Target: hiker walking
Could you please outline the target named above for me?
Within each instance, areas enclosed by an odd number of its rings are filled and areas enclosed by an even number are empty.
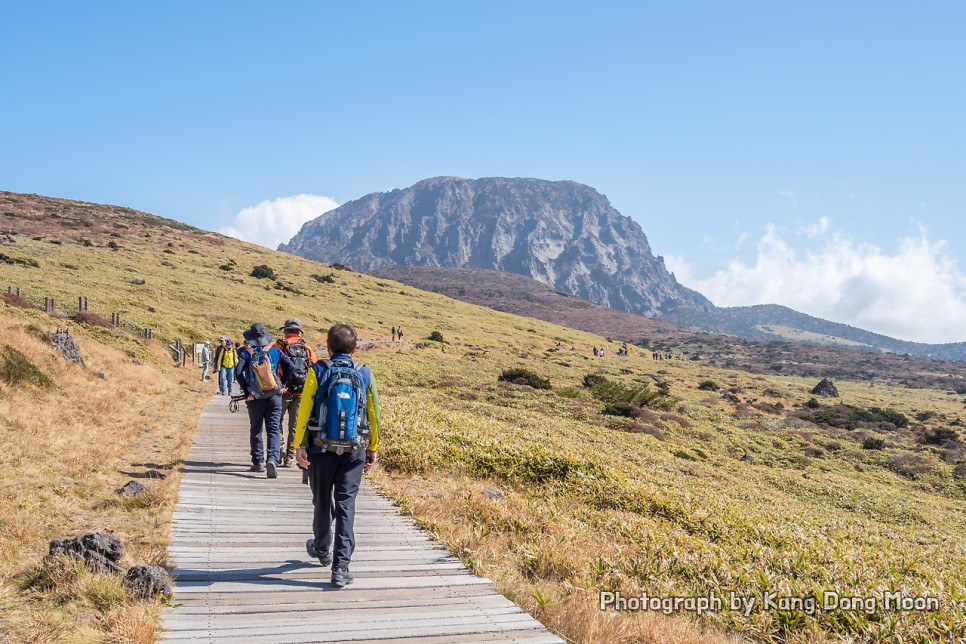
[[[393,343],[394,342],[396,341],[396,336],[397,332],[395,326],[392,326],[391,331],[391,335]]]
[[[299,413],[296,440],[297,449],[296,458],[300,465],[308,468],[314,506],[313,537],[305,543],[308,556],[317,558],[323,566],[332,565],[331,582],[339,588],[351,584],[354,578],[348,569],[355,544],[354,526],[355,502],[363,473],[376,464],[380,433],[378,397],[374,376],[368,367],[352,360],[357,344],[357,334],[350,325],[338,324],[330,328],[327,335],[327,348],[331,358],[313,364],[306,379]]]
[[[397,328],[397,340],[401,342],[403,338],[403,331],[401,327],[401,326]]]
[[[281,391],[291,377],[294,367],[290,359],[272,345],[272,336],[261,323],[254,323],[243,335],[251,344],[251,350],[241,352],[236,370],[236,377],[245,395],[250,424],[250,442],[252,465],[249,471],[256,472],[266,471],[267,478],[277,478],[277,468],[280,462],[280,441],[281,437],[280,420],[282,401]],[[263,450],[262,433],[263,426],[266,433],[267,444]]]
[[[315,353],[302,337],[302,331],[299,318],[288,318],[280,329],[284,333],[283,337],[276,340],[275,345],[293,364],[293,372],[282,392],[282,401],[280,425],[284,427],[287,414],[287,429],[285,450],[281,466],[287,468],[291,467],[295,456],[294,442],[299,408],[304,384],[309,369],[316,361]]]
[[[215,367],[218,371],[219,383],[219,395],[231,395],[234,382],[234,370],[238,360],[238,356],[232,341],[221,335],[219,347],[215,351],[214,363]]]
[[[204,381],[208,380],[208,372],[211,360],[210,341],[205,340],[203,343],[200,353],[200,358],[199,363],[202,370],[201,376],[201,380]]]

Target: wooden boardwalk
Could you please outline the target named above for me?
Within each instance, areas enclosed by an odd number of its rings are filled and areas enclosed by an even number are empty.
[[[175,597],[163,615],[165,641],[282,643],[295,642],[493,642],[563,642],[500,593],[490,581],[473,575],[443,547],[431,539],[364,480],[357,503],[356,548],[350,568],[356,580],[343,590],[329,584],[330,570],[307,556],[304,544],[311,535],[311,492],[301,481],[300,470],[279,468],[279,479],[269,480],[262,474],[249,473],[248,419],[243,405],[237,414],[228,413],[228,397],[215,396],[204,410],[188,459],[173,520],[170,558],[175,567]]]

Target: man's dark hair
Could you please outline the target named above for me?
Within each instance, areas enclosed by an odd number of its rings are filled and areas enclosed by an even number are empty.
[[[357,334],[353,327],[346,324],[335,324],[329,330],[327,336],[327,343],[330,350],[334,353],[350,353],[356,348]]]

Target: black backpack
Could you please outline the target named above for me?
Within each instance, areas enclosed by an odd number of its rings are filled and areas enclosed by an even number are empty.
[[[301,394],[305,383],[308,371],[310,367],[309,352],[303,340],[299,339],[298,341],[287,344],[284,351],[286,356],[291,360],[294,366],[292,375],[288,382],[287,387],[288,391],[293,394]]]

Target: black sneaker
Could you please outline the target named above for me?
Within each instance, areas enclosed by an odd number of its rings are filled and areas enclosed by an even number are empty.
[[[292,468],[293,458],[289,456],[285,456],[281,465],[281,467],[286,468]]]
[[[266,466],[267,478],[273,479],[277,478],[277,467],[274,461],[269,461]]]
[[[306,552],[310,557],[317,558],[322,566],[326,567],[332,564],[332,555],[327,551],[321,553],[314,547],[314,539],[309,538],[306,543]]]
[[[259,462],[257,463],[253,463],[249,469],[249,471],[259,473],[264,471],[264,469],[263,465]]]
[[[352,574],[347,569],[339,568],[337,569],[333,569],[331,577],[331,583],[340,588],[344,587],[354,582]]]

